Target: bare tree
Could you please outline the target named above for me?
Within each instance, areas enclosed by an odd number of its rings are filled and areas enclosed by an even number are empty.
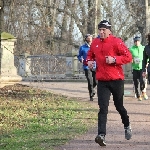
[[[137,30],[141,33],[142,37],[142,43],[145,44],[146,42],[145,36],[146,32],[146,4],[145,2],[147,1],[143,0],[136,0],[128,1],[130,0],[125,0],[126,7],[128,8],[129,13],[132,17],[132,18],[134,21],[134,29],[136,28],[138,29],[134,31],[137,31]],[[136,32],[134,32],[135,35]]]
[[[135,26],[135,22],[130,14],[129,12],[128,14],[128,10],[125,5],[124,1],[117,1],[119,0],[113,1],[108,0],[106,1],[102,0],[102,7],[104,11],[103,15],[104,15],[103,19],[104,18],[110,21],[112,25],[112,30],[113,34],[117,36],[123,38],[121,39],[126,40],[134,35],[138,30],[137,26],[136,28]]]
[[[141,18],[143,22],[141,27],[140,20],[136,19],[138,11],[133,10],[134,6],[126,0],[120,0],[122,1],[116,0],[59,0],[28,0],[24,1],[20,0],[15,0],[11,1],[7,0],[7,4],[4,8],[4,12],[5,20],[4,19],[5,27],[5,31],[9,32],[14,35],[17,39],[17,49],[15,50],[15,54],[20,54],[26,52],[33,54],[65,54],[75,48],[79,46],[82,42],[83,36],[88,33],[98,35],[97,25],[101,19],[108,19],[112,24],[112,30],[115,35],[121,37],[125,40],[131,37],[138,31],[144,34],[144,29],[143,27],[144,23],[144,19],[141,14]],[[144,11],[140,4],[135,7],[139,10]],[[141,3],[142,7],[145,4]]]

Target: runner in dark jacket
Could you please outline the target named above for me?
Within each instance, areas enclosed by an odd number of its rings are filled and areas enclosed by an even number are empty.
[[[124,64],[130,63],[132,60],[132,56],[129,50],[120,38],[118,38],[112,35],[111,30],[111,25],[108,21],[104,20],[98,24],[98,26],[100,38],[96,38],[92,43],[89,51],[87,57],[88,65],[91,69],[93,66],[93,62],[91,61],[96,61],[96,78],[98,81],[98,103],[100,110],[99,108],[98,119],[98,134],[96,138],[95,137],[95,142],[99,144],[101,146],[106,146],[105,140],[106,130],[106,126],[108,110],[109,103],[111,92],[113,96],[114,105],[121,116],[122,122],[124,125],[125,133],[125,137],[128,141],[131,137],[132,133],[131,127],[129,121],[129,117],[126,110],[123,105],[124,87],[124,75],[122,67],[123,63]]]
[[[148,73],[148,80],[150,85],[150,63],[149,65],[150,61],[150,32],[149,34],[148,32],[147,37],[148,44],[145,46],[143,54],[143,58],[142,69],[143,73],[142,74],[145,79],[146,77],[146,68]]]
[[[148,44],[145,46],[143,54],[143,62],[142,66],[143,74],[145,77],[146,71],[146,66],[149,59],[150,61],[150,32],[147,36]]]

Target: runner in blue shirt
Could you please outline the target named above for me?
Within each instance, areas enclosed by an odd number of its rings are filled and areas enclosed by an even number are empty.
[[[85,44],[84,44],[80,47],[78,56],[77,56],[79,61],[82,63],[83,63],[83,67],[87,81],[88,81],[88,88],[90,99],[90,101],[93,101],[93,98],[95,94],[95,90],[94,88],[96,87],[97,83],[95,76],[96,62],[94,68],[92,70],[90,69],[89,68],[86,61],[87,53],[89,51],[91,43],[92,43],[93,37],[92,35],[88,34],[85,36]]]

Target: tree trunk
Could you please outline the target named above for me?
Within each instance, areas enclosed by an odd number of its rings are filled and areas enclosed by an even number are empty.
[[[1,73],[1,34],[4,30],[4,11],[3,13],[4,1],[2,0],[0,0],[0,75]]]
[[[141,42],[144,46],[146,43],[146,37],[145,37],[147,30],[146,32],[147,28],[147,24],[146,21],[149,16],[148,15],[146,11],[146,9],[148,6],[147,7],[148,3],[148,0],[138,0],[134,2],[133,2],[129,0],[125,0],[125,3],[128,10],[133,18],[135,22],[135,28],[136,26],[141,34],[142,40],[142,42]]]
[[[4,31],[4,13],[3,9],[4,5],[4,1],[2,0],[0,0],[0,33]]]
[[[97,15],[97,6],[98,8],[97,3],[98,5],[97,1],[99,0],[88,0],[88,9],[89,11],[88,12],[87,31],[88,34],[95,34],[96,29]]]
[[[54,28],[56,21],[56,8],[55,4],[59,3],[58,2],[57,0],[47,0],[47,4],[48,8],[47,6],[48,18],[48,22],[49,20],[48,24],[48,28],[50,28],[49,37],[48,41],[49,39],[49,43],[50,53],[54,54],[53,53],[55,50],[54,35]]]
[[[4,13],[3,9],[4,5],[4,1],[2,0],[0,0],[0,50],[1,48],[1,34],[4,30]]]

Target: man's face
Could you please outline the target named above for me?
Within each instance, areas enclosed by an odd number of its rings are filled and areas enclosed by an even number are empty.
[[[99,28],[99,32],[100,38],[104,39],[108,37],[110,37],[108,36],[112,33],[111,32],[109,29],[104,28]]]
[[[138,40],[134,41],[135,46],[139,46],[140,45],[140,41],[136,41]]]

